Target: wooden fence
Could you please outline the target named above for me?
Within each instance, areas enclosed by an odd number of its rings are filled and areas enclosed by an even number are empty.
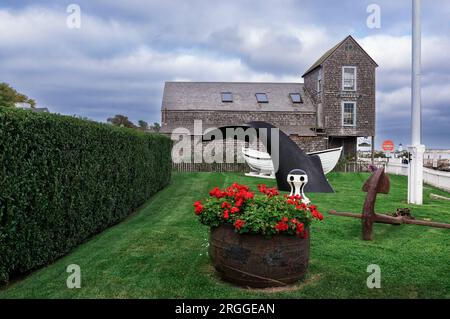
[[[180,172],[246,172],[250,171],[249,167],[244,163],[173,163],[173,170]]]
[[[173,170],[180,172],[239,172],[243,173],[251,170],[245,163],[210,163],[212,164],[204,163],[173,163]],[[424,168],[424,182],[431,185],[446,191],[450,191],[450,172],[442,172],[430,169]],[[338,163],[333,171],[338,172],[368,172],[370,163],[369,161],[355,161],[351,162],[342,162]],[[407,175],[408,165],[390,162],[375,162],[374,165],[378,167],[386,167],[386,172],[390,174],[403,175]]]
[[[249,172],[250,168],[244,163],[173,163],[173,170],[180,172]],[[342,162],[337,165],[334,170],[338,172],[368,172],[368,165],[371,163],[360,161],[355,162]]]
[[[352,161],[350,162],[341,162],[337,164],[333,171],[338,172],[369,172],[369,165],[372,163],[368,161]],[[382,167],[386,165],[384,164],[386,163],[376,162],[373,164],[378,167]]]

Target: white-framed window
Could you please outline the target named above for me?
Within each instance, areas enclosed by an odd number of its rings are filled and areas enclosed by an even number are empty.
[[[353,66],[343,66],[342,69],[342,90],[345,91],[356,91],[357,85],[356,87],[357,79],[357,68]]]
[[[323,77],[323,73],[322,68],[319,68],[318,72],[317,87],[317,92],[321,92],[322,90]]]
[[[356,102],[354,101],[343,101],[342,104],[342,125],[345,126],[356,126]]]

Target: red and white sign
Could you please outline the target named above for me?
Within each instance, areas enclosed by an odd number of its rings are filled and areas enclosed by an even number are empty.
[[[382,149],[387,152],[391,152],[394,151],[394,142],[391,140],[385,140],[382,145]]]

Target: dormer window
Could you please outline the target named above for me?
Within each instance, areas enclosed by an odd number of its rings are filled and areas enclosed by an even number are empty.
[[[256,93],[255,95],[258,103],[268,103],[268,98],[266,93]]]
[[[302,103],[302,99],[300,93],[290,93],[290,97],[292,102],[295,103]]]
[[[229,92],[222,92],[221,94],[222,102],[226,102],[228,103],[233,102],[233,94]]]
[[[356,74],[357,68],[353,66],[344,66],[342,69],[342,90],[345,91],[356,91]]]

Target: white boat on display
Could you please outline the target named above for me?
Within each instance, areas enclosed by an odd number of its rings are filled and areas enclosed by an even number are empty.
[[[275,175],[273,163],[270,154],[266,152],[263,152],[248,148],[243,147],[242,151],[246,162],[253,171],[244,175],[265,178],[274,179]],[[342,147],[307,153],[309,155],[318,155],[321,161],[324,174],[326,174],[333,170],[340,158],[343,147]]]

